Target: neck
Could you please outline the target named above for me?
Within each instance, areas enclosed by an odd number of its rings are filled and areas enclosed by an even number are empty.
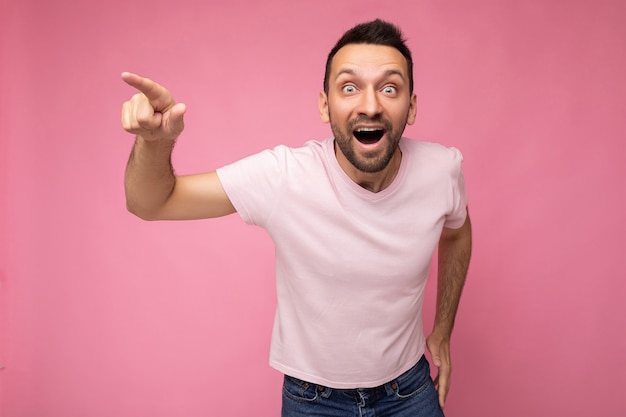
[[[387,188],[394,180],[399,170],[402,158],[401,150],[398,147],[388,165],[381,171],[373,173],[365,172],[361,171],[349,162],[335,144],[335,152],[339,165],[350,178],[357,184],[370,192],[377,193]]]

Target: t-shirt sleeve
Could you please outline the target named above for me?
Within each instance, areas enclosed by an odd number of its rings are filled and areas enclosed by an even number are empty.
[[[227,195],[240,216],[247,224],[263,226],[273,210],[281,180],[283,176],[281,175],[284,156],[286,148],[281,146],[271,150],[266,150],[217,169],[217,174]]]
[[[465,181],[462,169],[462,165],[463,157],[460,151],[453,147],[448,149],[452,158],[452,164],[450,172],[450,208],[446,216],[444,226],[452,229],[460,228],[464,224],[467,214],[467,197],[465,185]]]

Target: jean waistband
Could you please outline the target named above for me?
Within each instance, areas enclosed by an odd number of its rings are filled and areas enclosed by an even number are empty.
[[[363,396],[389,396],[394,394],[398,388],[398,383],[410,377],[411,375],[426,359],[423,354],[420,359],[412,368],[390,381],[379,386],[367,388],[361,388],[339,389],[317,385],[317,389],[320,395],[327,398],[333,391],[357,394]]]

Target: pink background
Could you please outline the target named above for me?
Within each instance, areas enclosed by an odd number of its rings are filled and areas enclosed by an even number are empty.
[[[118,77],[126,69],[160,80],[188,105],[187,127],[173,158],[180,174],[210,169],[278,143],[295,145],[331,134],[318,119],[316,105],[326,54],[341,33],[355,23],[381,16],[402,26],[414,53],[418,118],[406,136],[457,146],[463,150],[475,236],[474,256],[453,339],[454,378],[447,410],[449,417],[626,415],[626,214],[626,7],[624,1],[397,1],[384,6],[380,1],[154,1],[0,0],[0,343],[0,413],[1,417],[200,416],[275,416],[279,414],[281,376],[266,365],[274,304],[272,243],[262,230],[244,225],[238,217],[183,223],[145,223],[125,212],[122,174],[133,139],[119,127],[120,105],[133,93]],[[427,323],[432,323],[432,284],[425,311]]]

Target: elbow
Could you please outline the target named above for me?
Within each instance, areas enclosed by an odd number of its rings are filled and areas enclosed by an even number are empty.
[[[127,201],[126,206],[127,211],[144,221],[153,221],[160,220],[159,216],[156,216],[154,212],[147,210],[141,208],[134,205]]]

